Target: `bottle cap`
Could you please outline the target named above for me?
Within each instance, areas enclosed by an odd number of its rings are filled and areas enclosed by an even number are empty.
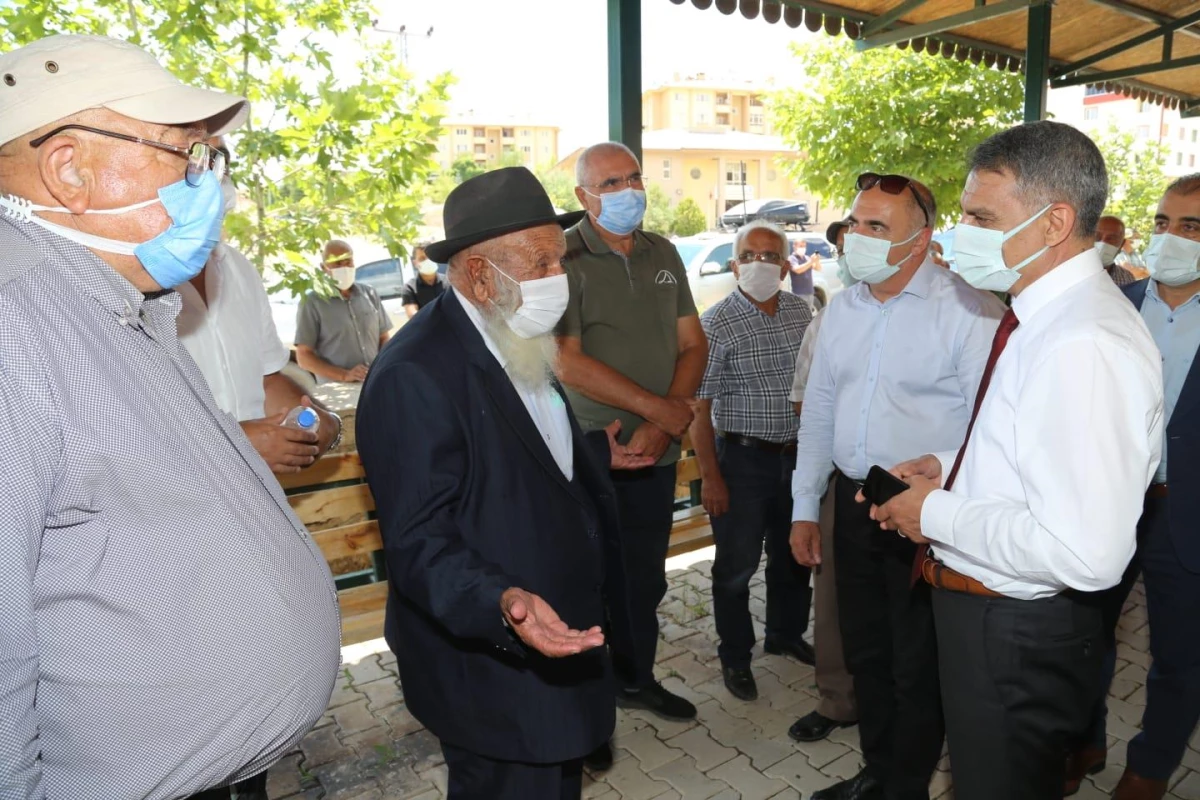
[[[305,408],[297,415],[296,420],[299,426],[303,428],[310,428],[317,424],[318,418],[315,412],[309,408]]]

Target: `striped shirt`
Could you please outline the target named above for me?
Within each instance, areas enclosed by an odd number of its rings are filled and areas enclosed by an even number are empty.
[[[0,225],[0,494],[0,799],[159,800],[184,796],[256,774],[291,750],[325,710],[339,666],[339,619],[331,577],[320,552],[291,511],[276,480],[231,417],[218,408],[196,365],[175,337],[180,298],[174,291],[148,298],[90,252],[29,224],[1,220]]]
[[[711,399],[715,430],[777,442],[795,440],[799,422],[789,399],[797,357],[805,331],[813,317],[810,307],[801,297],[780,291],[776,316],[766,315],[738,289],[704,312],[700,320],[709,343],[709,358],[697,398]]]

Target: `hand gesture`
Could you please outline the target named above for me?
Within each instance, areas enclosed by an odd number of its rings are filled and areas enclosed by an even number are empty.
[[[656,463],[663,455],[670,444],[671,438],[653,423],[644,422],[634,432],[626,446],[629,451],[651,459]]]
[[[914,470],[921,469],[927,472],[935,468],[923,459],[930,459],[937,465],[936,470],[940,477],[940,465],[935,457],[927,456],[891,468],[889,472],[910,484],[909,490],[900,493],[881,506],[871,504],[870,517],[879,523],[882,530],[894,531],[918,544],[930,542],[922,533],[921,522],[921,510],[928,495],[939,488],[938,483],[921,472]],[[856,501],[860,503],[867,502],[861,490],[856,495]]]
[[[556,658],[574,655],[604,644],[604,636],[599,625],[586,631],[570,629],[540,596],[515,587],[506,590],[501,597],[500,604],[504,618],[515,634],[529,647],[547,657]]]
[[[631,470],[652,466],[657,460],[643,455],[639,451],[635,451],[628,446],[620,445],[616,438],[621,428],[621,420],[615,420],[605,428],[608,439],[611,456],[610,463],[610,469],[617,470]]]
[[[888,471],[908,483],[913,476],[921,476],[934,482],[939,488],[942,484],[941,463],[939,459],[932,455],[927,454],[916,459],[902,462]]]
[[[798,521],[793,523],[790,535],[789,542],[793,556],[798,563],[804,566],[815,567],[821,564],[821,536],[819,526],[813,522]]]
[[[318,437],[311,432],[282,426],[286,412],[262,419],[245,421],[240,424],[251,444],[275,474],[295,473],[312,464],[319,454]]]
[[[710,517],[718,517],[727,512],[729,505],[729,493],[727,485],[720,473],[702,479],[701,494],[702,505]]]
[[[692,399],[688,398],[666,397],[660,400],[654,414],[646,418],[672,437],[680,437],[687,431],[693,419]]]

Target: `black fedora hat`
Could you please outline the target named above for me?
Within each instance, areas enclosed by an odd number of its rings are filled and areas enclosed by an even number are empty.
[[[557,215],[544,187],[526,167],[510,167],[487,172],[465,181],[449,194],[444,205],[443,216],[446,239],[429,245],[426,249],[427,256],[435,262],[445,263],[455,254],[473,245],[506,234],[546,224],[557,224],[565,228],[577,223],[586,212],[580,211]]]

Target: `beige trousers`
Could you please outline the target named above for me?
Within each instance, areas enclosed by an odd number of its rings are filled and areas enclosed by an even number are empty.
[[[834,501],[833,478],[820,508],[821,550],[822,563],[814,572],[814,604],[815,608],[814,643],[816,654],[815,676],[821,699],[816,710],[823,716],[841,722],[857,721],[858,716],[852,677],[845,664],[838,618],[837,597],[834,575],[835,566],[833,528]]]

